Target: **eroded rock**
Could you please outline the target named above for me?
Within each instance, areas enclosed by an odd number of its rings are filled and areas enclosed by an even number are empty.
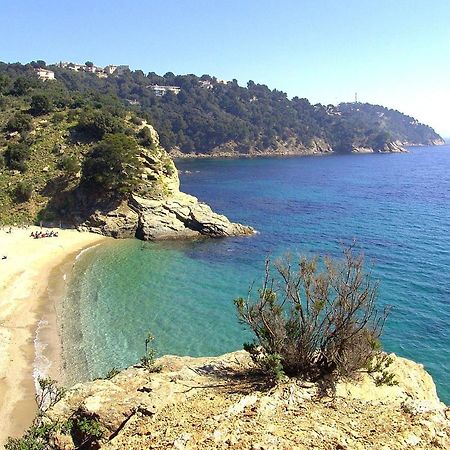
[[[104,430],[104,435],[94,444],[103,449],[191,448],[196,449],[224,448],[309,449],[388,449],[392,450],[413,448],[425,450],[450,448],[450,430],[449,409],[439,401],[434,384],[422,366],[394,355],[391,367],[399,385],[378,388],[369,374],[363,372],[358,382],[338,383],[334,399],[321,397],[319,385],[292,379],[273,388],[265,384],[251,372],[251,362],[246,352],[236,352],[218,357],[200,358],[165,356],[156,362],[163,369],[155,374],[137,366],[125,370],[109,380],[99,380],[74,386],[49,413],[50,420],[62,422],[76,413],[98,418]],[[56,448],[68,448],[69,436],[58,436]]]

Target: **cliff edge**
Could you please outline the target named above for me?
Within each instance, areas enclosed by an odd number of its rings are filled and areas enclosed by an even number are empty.
[[[71,419],[73,424],[70,433],[58,433],[51,444],[58,449],[74,449],[84,440],[90,444],[82,448],[127,449],[313,449],[365,450],[370,449],[450,449],[450,409],[440,402],[432,379],[421,365],[393,355],[391,369],[399,385],[378,387],[368,374],[362,374],[358,382],[339,383],[331,397],[323,393],[320,385],[293,379],[271,388],[251,370],[251,363],[246,353],[242,351],[217,357],[201,358],[166,356],[157,361],[160,371],[152,373],[140,366],[131,367],[108,379],[98,380],[74,386],[49,412],[49,419],[60,422]],[[86,440],[86,435],[78,425],[87,419],[95,420],[101,429],[101,437]]]

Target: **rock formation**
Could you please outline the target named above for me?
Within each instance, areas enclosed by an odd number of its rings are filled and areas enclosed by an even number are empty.
[[[81,224],[79,228],[119,238],[134,237],[145,240],[183,239],[203,236],[218,237],[254,234],[254,230],[250,227],[230,222],[227,217],[213,212],[209,206],[190,195],[180,192],[180,184],[177,170],[173,161],[164,149],[159,146],[159,138],[154,128],[146,123],[142,125],[151,129],[154,145],[152,149],[142,148],[140,159],[142,166],[142,181],[136,191],[127,198],[111,201],[98,201],[86,220]]]
[[[72,418],[74,425],[70,433],[55,435],[54,444],[57,449],[72,449],[81,442],[77,425],[84,417],[98,421],[102,430],[102,437],[91,441],[90,448],[115,449],[223,449],[334,449],[347,450],[446,449],[450,448],[450,409],[439,401],[433,381],[421,365],[394,355],[390,369],[399,384],[394,386],[377,386],[369,374],[361,374],[360,381],[339,383],[331,397],[323,393],[321,386],[313,383],[292,379],[274,387],[267,386],[263,380],[251,372],[251,362],[245,352],[236,352],[219,357],[201,358],[166,356],[155,362],[161,371],[153,372],[138,366],[127,369],[109,379],[98,380],[74,386],[48,413],[49,420],[60,423]]]

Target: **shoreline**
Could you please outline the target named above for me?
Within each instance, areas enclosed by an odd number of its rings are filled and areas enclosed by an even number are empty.
[[[57,303],[64,291],[65,281],[63,275],[69,264],[73,265],[76,257],[81,251],[110,239],[101,235],[73,230],[58,230],[58,237],[35,239],[30,237],[30,232],[40,230],[40,226],[39,227],[13,228],[11,234],[0,230],[0,257],[8,257],[0,260],[0,414],[2,418],[0,422],[0,447],[3,446],[9,436],[15,437],[20,436],[31,423],[36,411],[35,396],[35,383],[38,375],[46,375],[61,382],[62,374],[61,342],[57,312]],[[39,363],[41,368],[43,373],[39,373]]]
[[[292,157],[315,157],[348,155],[369,154],[380,154],[405,153],[406,152],[391,151],[354,151],[346,153],[340,153],[332,150],[325,152],[298,150],[299,151],[292,150],[294,151],[282,151],[278,152],[274,151],[265,151],[249,153],[229,152],[226,151],[213,153],[184,153],[180,151],[169,151],[169,155],[175,160],[215,159],[247,159],[268,158],[277,157],[281,158]],[[406,147],[420,148],[427,147],[437,147],[450,145],[446,142],[435,144],[419,144],[401,143],[401,146],[407,150]]]

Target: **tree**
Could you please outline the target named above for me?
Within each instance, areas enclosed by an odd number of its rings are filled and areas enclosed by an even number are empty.
[[[121,194],[129,194],[138,184],[141,164],[138,158],[139,152],[139,147],[134,139],[123,134],[118,134],[107,136],[97,144],[86,158],[82,167],[82,183],[90,189],[100,189],[106,191],[108,195]]]
[[[85,64],[87,67],[93,67],[94,63],[93,65],[93,62],[90,61],[86,61]]]
[[[11,90],[11,94],[15,96],[22,96],[26,94],[33,86],[35,84],[31,78],[22,77],[18,77],[14,82]]]
[[[106,134],[122,133],[124,127],[118,118],[113,116],[111,113],[99,110],[92,110],[88,109],[83,111],[80,115],[77,127],[77,129],[87,134],[94,139],[101,139]]]
[[[264,280],[257,299],[251,299],[251,292],[247,299],[240,298],[235,301],[239,318],[254,334],[256,338],[252,344],[246,344],[245,349],[250,352],[253,359],[263,370],[276,374],[298,375],[314,381],[327,377],[335,378],[352,376],[360,369],[367,367],[380,350],[379,340],[387,313],[379,313],[375,307],[378,286],[363,269],[363,256],[354,256],[351,249],[346,249],[342,261],[338,262],[326,257],[321,260],[317,258],[301,258],[295,265],[289,257],[274,264],[267,260]]]
[[[53,108],[52,102],[47,95],[43,94],[37,94],[32,96],[30,107],[32,113],[37,116],[49,113]]]

